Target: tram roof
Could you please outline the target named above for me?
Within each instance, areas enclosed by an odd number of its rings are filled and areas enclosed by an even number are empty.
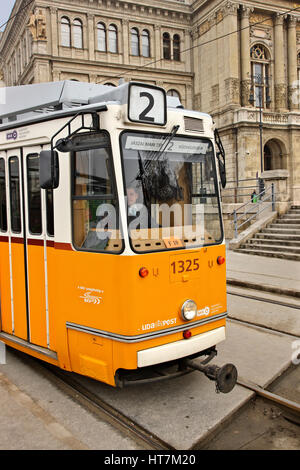
[[[115,102],[121,104],[126,104],[128,97],[128,83],[124,83],[118,87],[65,80],[67,81],[44,83],[3,88],[0,89],[0,126],[10,124],[21,121],[26,121],[40,115],[55,113],[61,111],[88,105],[103,104],[110,102]],[[167,106],[170,108],[177,108],[182,107],[180,101],[177,97],[171,97],[167,96]]]

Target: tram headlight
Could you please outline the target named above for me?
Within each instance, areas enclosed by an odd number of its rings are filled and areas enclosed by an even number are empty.
[[[181,309],[181,313],[183,320],[188,321],[194,319],[197,313],[197,307],[196,303],[192,300],[188,300],[184,302]]]

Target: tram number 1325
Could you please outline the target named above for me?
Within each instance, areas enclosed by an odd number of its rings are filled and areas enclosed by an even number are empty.
[[[196,258],[192,260],[190,259],[182,260],[178,260],[171,263],[172,273],[175,274],[180,274],[185,272],[189,272],[198,271],[200,267],[198,258]]]

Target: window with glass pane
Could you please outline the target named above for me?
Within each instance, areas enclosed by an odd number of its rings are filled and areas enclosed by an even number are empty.
[[[27,179],[28,201],[29,231],[33,234],[37,235],[41,235],[42,231],[42,225],[41,202],[41,193],[39,177],[39,154],[32,154],[27,156]]]
[[[6,190],[6,185],[5,166],[5,162],[3,158],[1,158],[0,161],[0,230],[4,232],[8,231],[7,230],[7,209]]]
[[[270,73],[269,54],[266,48],[262,44],[253,45],[250,51],[251,60],[252,76],[252,92],[254,96],[255,101],[254,102],[256,107],[269,107],[271,102],[270,97]]]
[[[113,53],[117,53],[118,52],[117,39],[117,27],[114,25],[110,25],[109,28],[109,52]]]
[[[170,60],[171,58],[171,44],[170,37],[169,33],[164,33],[163,36],[163,58],[167,60]]]
[[[9,160],[9,176],[10,198],[11,220],[11,226],[12,232],[21,233],[21,214],[20,191],[20,182],[19,165],[19,161],[18,157],[10,157]]]
[[[47,224],[47,232],[49,236],[54,236],[54,209],[53,190],[51,189],[47,189],[46,192],[46,204]]]
[[[73,228],[74,244],[77,249],[90,251],[119,253],[123,246],[119,228],[119,216],[116,192],[114,182],[114,176],[111,151],[108,136],[105,134],[99,134],[99,146],[93,142],[94,148],[80,151],[74,154],[73,206]]]
[[[73,44],[75,48],[82,49],[83,47],[83,29],[81,20],[75,19],[73,23]]]
[[[173,38],[173,59],[176,61],[180,61],[180,36],[176,34]]]
[[[150,35],[148,31],[147,30],[143,30],[142,35],[142,53],[143,57],[150,57]]]
[[[63,17],[61,20],[61,42],[62,46],[66,47],[70,47],[71,45],[71,32],[70,21],[67,17]]]
[[[168,96],[177,97],[180,101],[180,95],[176,90],[172,89],[168,91],[167,94]]]
[[[161,134],[131,133],[123,133],[122,138],[122,152],[124,164],[127,202],[128,226],[133,249],[138,252],[165,250],[177,248],[189,248],[218,243],[222,240],[222,226],[213,145],[208,139],[199,139],[183,137],[172,137]]]
[[[138,56],[140,55],[139,46],[139,33],[137,29],[136,28],[132,28],[131,31],[131,54],[134,56]]]
[[[106,28],[104,24],[102,23],[98,23],[97,28],[97,37],[98,47],[98,51],[102,52],[106,52]]]

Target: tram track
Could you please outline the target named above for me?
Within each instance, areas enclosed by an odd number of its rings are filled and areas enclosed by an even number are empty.
[[[237,384],[251,391],[255,392],[256,396],[260,396],[273,404],[280,407],[283,412],[283,416],[287,419],[300,426],[300,404],[296,402],[283,397],[269,391],[265,389],[254,384],[248,382],[238,378]]]
[[[271,299],[269,299],[265,297],[261,297],[254,295],[249,295],[242,293],[234,292],[236,291],[227,290],[227,294],[244,298],[251,300],[254,300],[266,303],[269,303],[284,307],[286,307],[300,310],[300,305],[298,305],[294,303],[285,302],[281,302],[277,300]]]
[[[141,445],[147,450],[168,451],[172,451],[181,450],[175,448],[144,428],[127,416],[106,402],[70,376],[66,376],[63,371],[48,365],[43,365],[51,375],[57,386],[69,394],[74,399],[78,401],[95,415],[104,420],[127,435]],[[300,426],[300,404],[270,391],[266,389],[241,378],[238,378],[237,385],[242,387],[254,393],[256,397],[261,397],[270,404],[279,408],[283,417],[295,424]],[[219,431],[224,427],[225,423],[220,423],[216,430]],[[230,419],[230,421],[235,420],[235,413]],[[273,385],[269,383],[268,388]]]
[[[94,414],[101,419],[103,419],[114,427],[123,432],[147,450],[153,450],[174,451],[176,449],[153,434],[112,406],[103,400],[73,378],[68,375],[68,376],[62,371],[48,364],[43,364],[42,366],[47,372],[47,374],[51,380],[55,382],[58,387]]]
[[[176,451],[182,449],[171,446],[168,442],[163,440],[108,403],[98,395],[88,389],[76,379],[76,375],[59,369],[49,364],[40,361],[36,359],[27,357],[36,370],[43,375],[63,392],[97,418],[109,424],[115,429],[119,431],[137,443],[141,449],[159,451]],[[282,416],[288,420],[295,424],[300,425],[300,404],[267,390],[267,388],[271,388],[277,379],[276,379],[265,388],[259,386],[240,377],[238,377],[237,385],[254,393],[249,398],[245,405],[251,401],[254,397],[258,397],[269,403],[273,407],[279,408]],[[190,450],[205,448],[205,444],[217,434],[226,428],[229,423],[233,422],[241,409],[237,409],[231,416],[217,424],[212,433],[205,436],[195,445]],[[287,369],[282,375],[288,373]]]
[[[278,295],[276,300],[276,295],[271,292],[265,292],[266,296],[259,296],[256,290],[253,294],[251,288],[247,289],[241,287],[242,292],[239,292],[237,286],[237,290],[227,289],[227,295],[256,302],[261,302],[264,304],[270,304],[270,306],[282,307],[294,311],[300,310],[300,303],[294,298],[288,298],[283,301],[277,299],[282,296]],[[268,331],[281,334],[295,339],[299,338],[299,334],[297,334],[282,328],[277,325],[267,324],[264,321],[263,316],[254,320],[250,315],[249,318],[242,318],[237,314],[232,311],[228,313],[228,320],[233,321],[237,323],[264,331]],[[270,297],[265,297],[269,295]]]

